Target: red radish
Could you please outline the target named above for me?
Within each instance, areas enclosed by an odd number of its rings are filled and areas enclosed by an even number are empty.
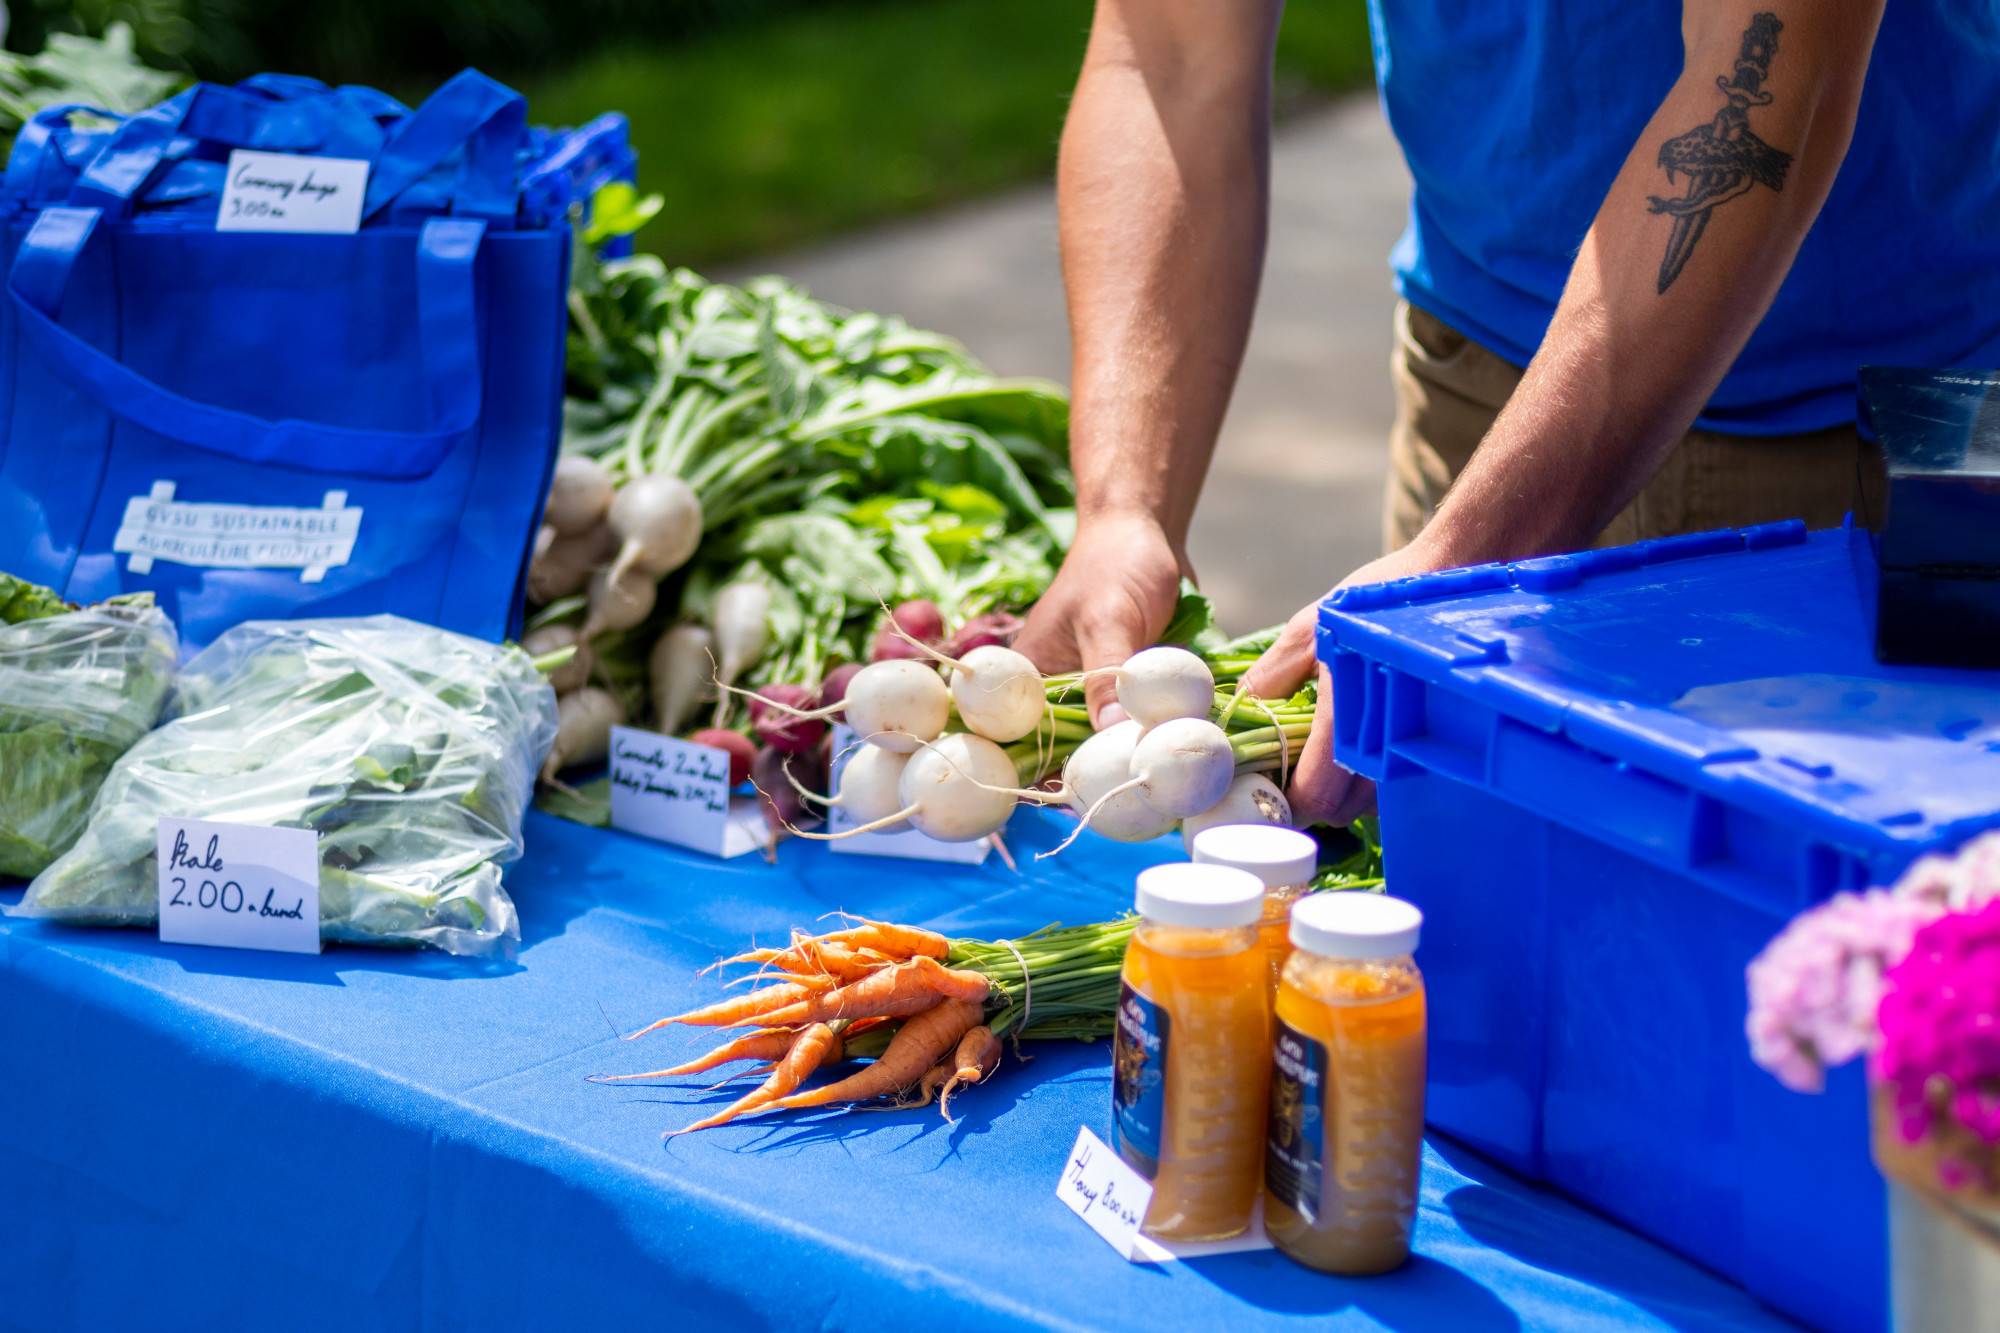
[[[760,687],[751,698],[749,707],[753,726],[760,741],[772,748],[788,754],[801,754],[817,747],[826,734],[827,726],[822,719],[797,717],[798,712],[809,712],[820,706],[812,689],[798,684],[779,683]]]
[[[955,658],[962,658],[977,648],[991,646],[1009,647],[1026,622],[1010,611],[996,610],[974,617],[966,622],[949,640],[944,649],[945,655]]]
[[[834,668],[826,674],[820,689],[820,705],[830,707],[844,701],[849,683],[864,668],[862,663],[846,663]]]
[[[751,779],[763,800],[765,815],[775,837],[803,818],[817,815],[808,800],[808,793],[824,790],[826,774],[823,757],[816,755],[794,755],[766,746],[758,751],[752,764]]]
[[[690,738],[694,743],[724,750],[729,755],[729,784],[733,789],[749,779],[756,752],[755,747],[748,738],[736,731],[719,728],[707,728],[694,732]]]
[[[928,643],[935,643],[945,636],[944,618],[936,604],[926,599],[915,599],[898,604],[889,614],[889,618],[903,634]]]
[[[898,660],[920,660],[926,658],[923,648],[898,635],[892,628],[885,626],[876,633],[871,642],[869,655],[871,663]]]

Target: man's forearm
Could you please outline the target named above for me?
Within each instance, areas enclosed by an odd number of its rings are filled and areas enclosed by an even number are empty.
[[[1635,145],[1583,243],[1549,332],[1520,385],[1418,544],[1429,563],[1450,566],[1585,546],[1644,486],[1698,414],[1766,311],[1835,178],[1849,139],[1880,3],[1833,6],[1781,0],[1758,7],[1713,5],[1690,17],[1686,70]]]
[[[1267,207],[1270,54],[1276,28],[1276,5],[1223,6],[1144,0],[1137,6],[1102,0],[1063,136],[1058,186],[1063,266],[1073,341],[1072,448],[1081,518],[1132,512],[1158,520],[1176,549],[1182,545],[1241,359],[1262,267]]]

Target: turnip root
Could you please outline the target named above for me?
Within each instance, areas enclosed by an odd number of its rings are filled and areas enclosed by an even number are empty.
[[[810,710],[796,708],[757,693],[739,689],[718,678],[722,691],[762,700],[763,706],[802,720],[821,720],[843,715],[848,726],[867,743],[907,755],[941,734],[950,717],[951,693],[940,676],[924,664],[904,659],[874,662],[850,677],[842,702]]]
[[[1221,800],[1201,814],[1187,818],[1182,824],[1184,844],[1191,855],[1196,836],[1206,828],[1235,824],[1271,824],[1290,827],[1292,815],[1289,805],[1282,791],[1262,773],[1247,773],[1235,777]]]
[[[706,728],[694,732],[689,738],[693,743],[723,750],[729,757],[729,786],[734,789],[750,777],[757,749],[750,740],[739,732],[720,728]]]
[[[916,661],[889,660],[870,664],[849,681],[842,706],[846,723],[860,738],[882,748],[908,754],[941,735],[949,719],[950,691],[932,668]],[[1008,782],[1015,781],[1010,769]]]
[[[1131,781],[1133,752],[1144,731],[1138,722],[1129,718],[1091,736],[1071,756],[1064,768],[1064,787],[1072,809],[1098,833],[1119,842],[1144,842],[1161,836],[1173,829],[1177,819],[1152,807]]]
[[[651,474],[628,481],[611,500],[607,523],[620,544],[613,571],[642,570],[656,579],[674,571],[690,559],[701,542],[703,518],[701,504],[693,489],[678,477],[666,474]]]
[[[1163,646],[1142,650],[1126,660],[1122,666],[1107,669],[1116,677],[1118,701],[1129,716],[1148,728],[1177,718],[1208,718],[1214,703],[1215,687],[1212,673],[1206,663],[1194,653],[1177,647]]]
[[[632,629],[642,623],[653,610],[658,587],[653,576],[640,569],[629,569],[621,573],[611,568],[597,570],[589,579],[587,614],[581,634],[587,640],[602,632]]]
[[[836,802],[849,817],[859,824],[867,824],[888,818],[902,808],[899,781],[912,756],[873,745],[860,745],[842,767]]]
[[[544,605],[583,590],[594,572],[609,556],[615,547],[607,528],[597,527],[575,536],[552,535],[545,547],[538,538],[536,554],[530,565],[528,580],[529,599],[537,605]],[[545,526],[541,531],[553,534],[554,530]]]
[[[1042,676],[1030,660],[1008,647],[991,644],[975,648],[953,662],[950,693],[967,728],[986,738],[1003,744],[1033,733],[1047,712],[1047,696]]]
[[[623,710],[614,694],[596,687],[588,686],[558,698],[556,737],[541,769],[542,779],[553,782],[561,770],[572,765],[600,761],[608,755],[610,728],[624,722]]]
[[[762,657],[768,642],[768,614],[771,598],[769,589],[761,583],[746,580],[728,584],[716,594],[713,610],[714,636],[718,659],[713,669],[716,682],[725,691]],[[726,711],[726,697],[718,699],[716,720],[719,725]]]
[[[576,649],[569,660],[549,673],[547,679],[558,695],[572,693],[588,681],[590,661],[587,645],[582,642],[575,627],[564,622],[544,626],[528,632],[521,641],[523,650],[531,657],[538,658],[565,648]]]
[[[1234,753],[1222,728],[1204,718],[1174,718],[1148,728],[1134,746],[1131,763],[1131,778],[1152,808],[1178,819],[1198,814],[1222,800],[1234,778]]]
[[[706,693],[709,680],[715,669],[711,634],[706,628],[695,624],[681,624],[670,629],[656,641],[649,657],[649,677],[657,727],[664,734],[675,734],[692,715]]]
[[[798,717],[797,713],[811,710],[819,703],[812,690],[802,685],[780,683],[761,687],[750,700],[750,713],[753,727],[760,741],[771,748],[789,754],[801,754],[815,749],[825,737],[828,724],[818,718]]]
[[[574,536],[586,533],[604,520],[614,497],[614,484],[608,470],[588,455],[565,454],[557,461],[545,510],[545,523],[559,535]]]
[[[899,809],[838,834],[805,834],[825,841],[907,825],[926,835],[943,842],[968,842],[986,838],[1004,827],[1017,802],[1014,767],[1004,750],[993,742],[969,733],[953,733],[926,744],[907,757],[898,782]]]

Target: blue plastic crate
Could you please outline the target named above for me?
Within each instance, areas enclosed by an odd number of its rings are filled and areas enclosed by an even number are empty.
[[[1391,887],[1427,910],[1424,963],[1433,1001],[1429,1113],[1435,1125],[1740,1281],[1772,1305],[1822,1328],[1874,1331],[1887,1324],[1883,1190],[1868,1157],[1864,1079],[1844,1068],[1819,1098],[1790,1093],[1748,1059],[1743,967],[1795,913],[1837,891],[1890,880],[1923,852],[1950,848],[2000,822],[2000,673],[1884,666],[1873,658],[1855,545],[1865,534],[1784,523],[1423,577],[1338,593],[1321,608],[1318,652],[1334,674],[1336,758],[1377,782]]]

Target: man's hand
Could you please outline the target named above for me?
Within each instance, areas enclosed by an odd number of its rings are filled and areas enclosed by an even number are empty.
[[[1314,719],[1305,748],[1292,773],[1287,793],[1295,825],[1303,828],[1319,822],[1342,827],[1370,809],[1375,787],[1333,761],[1331,732],[1333,697],[1330,675],[1317,661],[1315,646],[1319,604],[1316,600],[1291,617],[1276,641],[1243,678],[1240,688],[1249,695],[1272,700],[1288,697],[1316,672],[1318,681]],[[1390,581],[1438,567],[1420,542],[1364,565],[1337,586],[1343,587]]]
[[[1180,577],[1188,568],[1158,523],[1142,515],[1102,517],[1079,526],[1075,542],[1049,590],[1037,601],[1015,646],[1046,673],[1120,665],[1135,652],[1155,643],[1170,621],[1177,603]],[[1103,727],[1123,718],[1123,712],[1115,701],[1115,679],[1107,674],[1090,678],[1085,685],[1093,725]]]

